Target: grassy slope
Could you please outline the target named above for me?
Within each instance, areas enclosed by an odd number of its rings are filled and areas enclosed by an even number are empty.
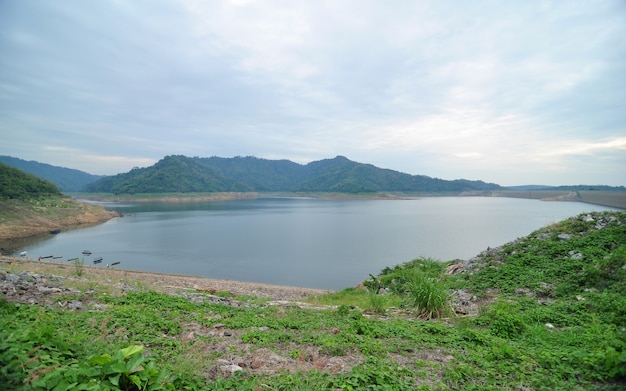
[[[79,299],[89,303],[91,311],[6,304],[0,305],[0,379],[15,388],[24,383],[38,390],[59,382],[86,384],[91,378],[93,389],[105,389],[106,384],[130,382],[182,389],[317,390],[321,389],[424,390],[482,390],[495,389],[526,390],[549,390],[624,389],[626,362],[626,214],[608,213],[576,217],[542,229],[501,248],[488,250],[466,263],[461,271],[447,276],[444,266],[424,259],[387,269],[366,283],[371,288],[390,292],[380,295],[350,288],[328,296],[315,298],[312,302],[336,305],[325,309],[306,309],[295,305],[275,306],[250,298],[237,298],[246,308],[208,302],[197,292],[172,296],[130,285],[121,295],[108,289],[106,281],[80,286],[80,280],[64,280],[64,284],[74,283],[82,291],[64,300]],[[454,315],[446,303],[435,311],[423,311],[441,291],[467,292],[471,303],[480,306],[476,316]],[[146,362],[133,366],[144,356],[136,350],[119,350],[130,345],[146,346]],[[241,369],[231,375],[229,364]],[[423,286],[430,286],[425,298]]]

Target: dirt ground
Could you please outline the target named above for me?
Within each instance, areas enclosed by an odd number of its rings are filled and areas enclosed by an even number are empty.
[[[81,228],[102,223],[120,215],[116,212],[106,210],[100,206],[77,201],[70,198],[60,199],[55,207],[39,207],[25,202],[13,201],[0,201],[0,242],[20,238],[24,238],[57,230],[65,231],[71,229]]]
[[[194,290],[213,294],[221,292],[227,292],[237,296],[246,295],[275,300],[283,300],[296,301],[331,292],[327,290],[266,284],[250,282],[205,278],[196,276],[180,275],[138,271],[82,265],[83,273],[81,277],[88,281],[100,281],[107,280],[114,284],[140,284],[146,288],[161,292],[172,293],[184,290]],[[75,274],[75,266],[67,263],[38,261],[25,258],[1,256],[0,261],[2,269],[24,270],[41,274],[68,276]]]

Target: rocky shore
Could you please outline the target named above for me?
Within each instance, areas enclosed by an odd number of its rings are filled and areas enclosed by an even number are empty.
[[[76,265],[39,261],[22,258],[3,256],[0,259],[0,292],[9,300],[29,304],[48,304],[54,301],[56,295],[68,294],[67,289],[102,284],[114,293],[122,293],[138,289],[147,289],[170,294],[199,294],[220,297],[221,301],[225,297],[254,296],[262,299],[296,301],[331,292],[326,290],[217,279],[190,276],[97,267],[85,265],[80,266],[80,276]]]

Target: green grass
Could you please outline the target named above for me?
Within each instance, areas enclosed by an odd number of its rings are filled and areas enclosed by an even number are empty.
[[[311,299],[312,304],[328,306],[323,309],[267,306],[263,301],[252,301],[250,308],[207,303],[192,303],[189,299],[146,290],[140,286],[125,295],[97,294],[111,291],[90,284],[92,305],[85,311],[12,304],[0,299],[0,380],[6,390],[63,388],[75,383],[86,389],[288,390],[614,390],[625,389],[626,370],[626,217],[619,212],[594,215],[611,223],[599,230],[580,216],[544,228],[499,249],[483,253],[479,266],[470,273],[449,276],[444,273],[446,264],[423,258],[385,269],[364,283],[366,289],[351,288]],[[451,312],[451,289],[463,289],[476,295],[481,306],[478,316],[458,316]],[[233,374],[219,368],[226,361],[242,368]],[[559,240],[560,232],[572,235],[570,240]],[[104,309],[92,306],[96,302],[107,305]]]

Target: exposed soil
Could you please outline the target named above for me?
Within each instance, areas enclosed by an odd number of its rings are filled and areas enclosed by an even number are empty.
[[[29,237],[58,230],[65,230],[85,227],[102,223],[120,215],[116,212],[106,210],[100,206],[78,201],[70,198],[62,198],[51,204],[44,200],[40,206],[36,202],[0,201],[0,241]]]
[[[15,257],[0,256],[0,268],[21,271],[25,270],[43,275],[58,276],[82,281],[83,285],[92,282],[100,282],[107,280],[111,289],[116,290],[127,290],[129,286],[135,286],[139,284],[142,288],[170,294],[182,291],[195,291],[212,294],[227,292],[234,296],[255,296],[260,298],[276,300],[295,301],[331,292],[326,290],[266,284],[250,282],[214,279],[193,276],[134,271],[85,265],[82,266],[82,274],[79,278],[75,277],[76,267],[72,264],[56,262],[47,262]],[[28,302],[29,297],[25,297],[24,302]]]

